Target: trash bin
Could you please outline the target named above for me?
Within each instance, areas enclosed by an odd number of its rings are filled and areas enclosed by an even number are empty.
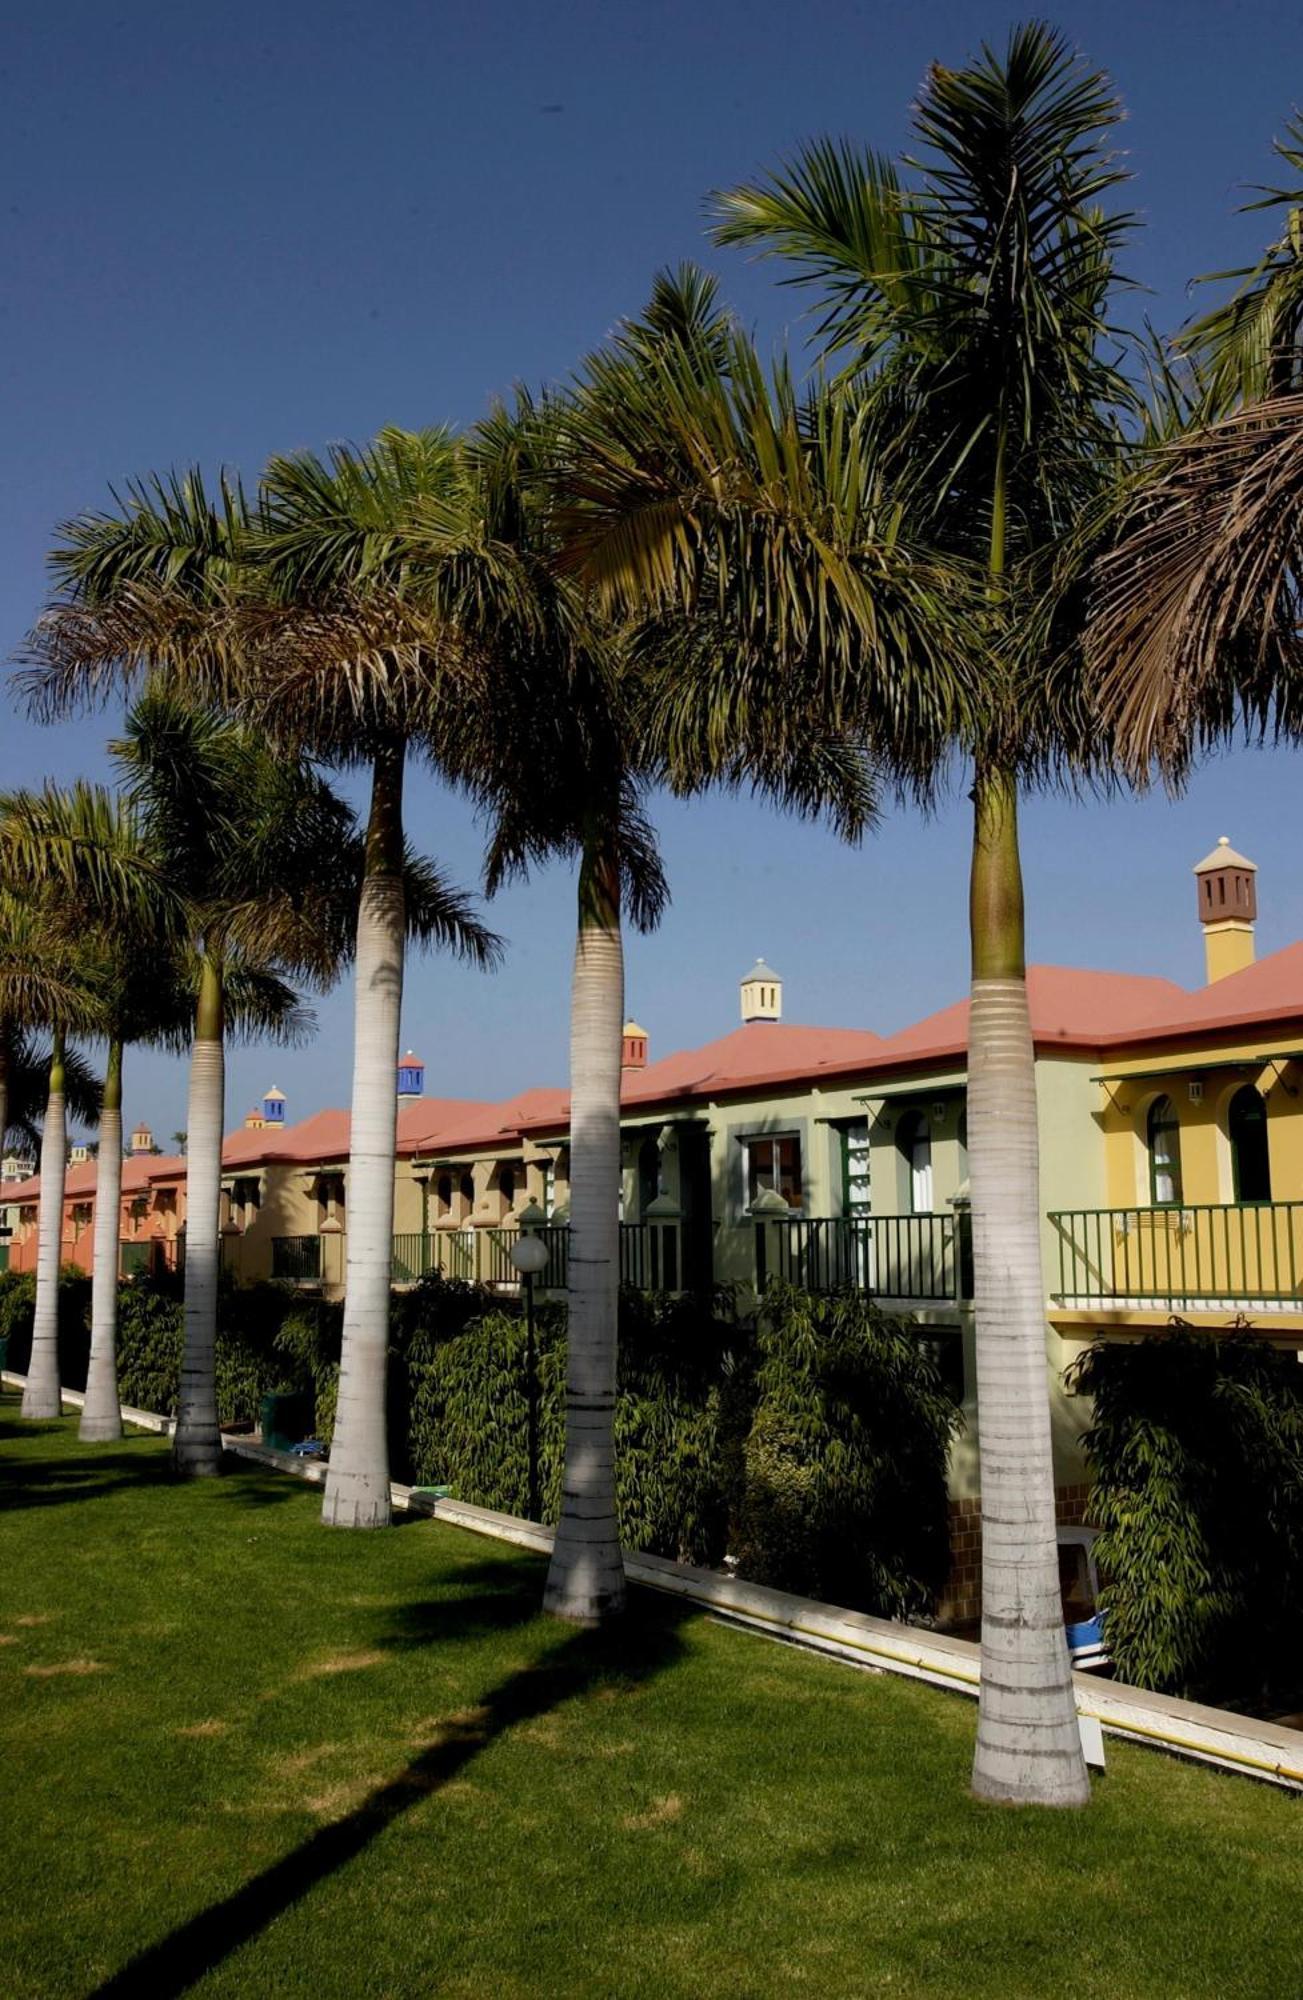
[[[265,1394],[260,1400],[260,1427],[264,1446],[287,1453],[292,1446],[310,1434],[313,1420],[313,1397],[304,1391],[282,1391]]]

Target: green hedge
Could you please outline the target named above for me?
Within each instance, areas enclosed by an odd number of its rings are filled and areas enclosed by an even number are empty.
[[[219,1292],[216,1380],[219,1419],[224,1425],[257,1421],[261,1396],[273,1390],[300,1390],[332,1394],[338,1361],[341,1312],[337,1305],[305,1299],[291,1287],[266,1282],[242,1286],[224,1283]],[[177,1411],[184,1324],[181,1280],[143,1275],[119,1288],[118,1373],[120,1396],[126,1405],[170,1415]],[[84,1389],[89,1355],[90,1279],[77,1271],[64,1270],[59,1283],[60,1380],[69,1388]],[[1,1274],[0,1279],[0,1335],[9,1334],[9,1367],[25,1373],[30,1353],[35,1281],[32,1274]]]
[[[1139,1686],[1257,1707],[1292,1703],[1303,1688],[1303,1370],[1292,1353],[1279,1354],[1248,1335],[1218,1336],[1180,1327],[1133,1344],[1100,1343],[1082,1355],[1069,1372],[1070,1385],[1094,1399],[1093,1421],[1085,1439],[1093,1480],[1091,1519],[1102,1531],[1097,1544],[1108,1644],[1121,1678]]]
[[[819,1300],[775,1284],[756,1330],[739,1324],[728,1290],[701,1298],[622,1293],[616,1414],[617,1506],[625,1546],[711,1566],[732,1552],[740,1574],[876,1612],[916,1615],[930,1610],[947,1567],[946,1456],[959,1416],[915,1331],[851,1294]],[[445,1484],[466,1501],[519,1515],[527,1509],[526,1335],[521,1305],[467,1284],[432,1276],[392,1298],[388,1373],[390,1460],[393,1477],[419,1484]],[[260,1397],[271,1389],[312,1392],[317,1434],[330,1443],[337,1395],[341,1308],[266,1282],[220,1290],[217,1353],[218,1410],[223,1424],[257,1420]],[[177,1408],[184,1312],[177,1280],[140,1277],[121,1289],[118,1378],[124,1403],[170,1414]],[[566,1313],[564,1301],[547,1300],[536,1314],[541,1512],[548,1522],[558,1517],[564,1452]],[[68,1322],[68,1386],[84,1385],[88,1281],[61,1285],[61,1318]],[[0,1284],[0,1324],[31,1322],[30,1278]]]
[[[961,1418],[935,1364],[909,1324],[889,1318],[852,1293],[825,1300],[773,1285],[756,1333],[737,1324],[730,1296],[663,1298],[627,1291],[621,1296],[619,1387],[616,1410],[617,1506],[625,1545],[687,1561],[716,1566],[731,1549],[741,1575],[887,1615],[927,1615],[949,1568],[946,1473],[949,1446]],[[476,1314],[474,1292],[431,1282],[420,1301],[410,1294],[400,1364],[410,1418],[410,1474],[417,1484],[446,1484],[468,1502],[518,1514],[527,1505],[525,1339],[519,1307],[498,1303]],[[545,1520],[557,1519],[564,1444],[565,1308],[549,1302],[538,1311],[541,1488]]]
[[[90,1278],[74,1266],[66,1266],[60,1272],[58,1300],[58,1339],[61,1379],[75,1388],[84,1387],[89,1354]],[[7,1368],[25,1375],[29,1364],[35,1301],[35,1274],[7,1272],[0,1274],[0,1337],[8,1336]]]
[[[733,1541],[740,1574],[763,1583],[886,1616],[916,1617],[930,1614],[949,1568],[946,1472],[950,1445],[962,1419],[936,1363],[910,1323],[889,1317],[857,1291],[817,1297],[773,1284],[765,1292],[757,1330],[756,1401],[742,1456],[742,1482]]]

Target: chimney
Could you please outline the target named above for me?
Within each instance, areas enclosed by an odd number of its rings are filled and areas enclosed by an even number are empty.
[[[633,1019],[625,1022],[623,1029],[622,1054],[622,1070],[641,1070],[647,1066],[648,1033]]]
[[[762,959],[758,959],[752,970],[740,981],[741,1016],[744,1023],[777,1022],[782,1018],[782,980]]]
[[[1255,958],[1254,925],[1256,918],[1256,864],[1231,848],[1227,835],[1220,836],[1216,848],[1195,867],[1199,917],[1204,932],[1207,984],[1211,984],[1251,965]]]

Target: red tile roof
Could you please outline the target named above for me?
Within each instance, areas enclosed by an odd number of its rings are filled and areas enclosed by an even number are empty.
[[[1027,973],[1028,1001],[1034,1043],[1039,1047],[1070,1046],[1093,1049],[1113,1035],[1129,1036],[1164,1013],[1170,1013],[1189,998],[1184,988],[1163,978],[1050,966],[1032,965]],[[969,1000],[965,998],[886,1039],[874,1066],[921,1063],[943,1058],[967,1058]]]
[[[1303,1041],[1303,945],[1302,941],[1208,987],[1191,992],[1166,979],[1050,966],[1029,967],[1028,990],[1033,1036],[1039,1050],[1073,1046],[1087,1052],[1165,1039],[1195,1038],[1281,1021]],[[968,1002],[966,997],[886,1038],[864,1029],[835,1029],[752,1022],[695,1050],[675,1052],[640,1070],[625,1070],[620,1099],[627,1110],[841,1076],[867,1075],[967,1057]],[[568,1092],[535,1087],[500,1102],[423,1097],[398,1107],[399,1153],[432,1156],[500,1146],[525,1134],[564,1131],[568,1120]],[[291,1126],[235,1131],[223,1142],[224,1169],[276,1162],[323,1163],[347,1159],[350,1119],[347,1110],[326,1109]],[[185,1177],[185,1159],[134,1155],[123,1162],[123,1193]],[[94,1193],[95,1163],[70,1168],[65,1191],[70,1201]],[[39,1178],[0,1190],[0,1205],[36,1200]]]
[[[1163,1010],[1154,1018],[1123,1036],[1112,1032],[1107,1041],[1149,1041],[1186,1035],[1215,1033],[1246,1029],[1275,1022],[1303,1024],[1303,942],[1296,942],[1239,971],[1191,993],[1180,993],[1180,1005]]]
[[[178,1168],[184,1175],[186,1161],[178,1156],[134,1155],[124,1158],[122,1170],[122,1196],[138,1193],[157,1177],[165,1177]],[[65,1179],[65,1201],[88,1198],[94,1195],[97,1182],[97,1161],[92,1159],[67,1168]],[[38,1174],[23,1182],[0,1189],[0,1204],[34,1202],[39,1194],[40,1181]]]

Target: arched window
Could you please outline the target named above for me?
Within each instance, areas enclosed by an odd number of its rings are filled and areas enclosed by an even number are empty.
[[[900,1121],[897,1134],[897,1143],[909,1173],[909,1199],[911,1213],[931,1213],[933,1205],[932,1159],[930,1125],[923,1113],[915,1111],[907,1113]]]
[[[515,1173],[512,1167],[504,1166],[500,1169],[498,1179],[500,1192],[506,1206],[510,1208],[514,1203],[516,1187]]]
[[[474,1185],[473,1174],[468,1171],[461,1174],[459,1184],[459,1191],[462,1199],[469,1211],[474,1206]]]
[[[1148,1113],[1146,1131],[1150,1173],[1150,1198],[1154,1205],[1180,1205],[1182,1201],[1182,1185],[1180,1155],[1180,1128],[1174,1104],[1169,1096],[1161,1095],[1153,1101]]]
[[[1234,1195],[1237,1202],[1251,1203],[1271,1201],[1270,1167],[1268,1150],[1266,1104],[1259,1092],[1252,1085],[1245,1085],[1235,1093],[1228,1110],[1228,1132],[1232,1158]]]
[[[453,1200],[453,1186],[451,1173],[439,1174],[436,1184],[436,1197],[438,1214],[442,1217],[450,1214]]]

